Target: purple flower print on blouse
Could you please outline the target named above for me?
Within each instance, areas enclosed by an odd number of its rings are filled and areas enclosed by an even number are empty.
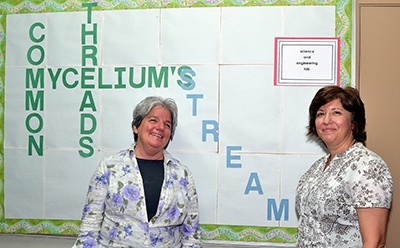
[[[181,231],[183,235],[187,236],[191,236],[193,233],[193,228],[189,225],[185,223],[183,223],[183,225],[181,227]]]
[[[115,238],[116,238],[118,234],[118,230],[117,228],[113,226],[110,230],[109,232],[109,236],[111,240],[115,240]]]
[[[167,182],[165,184],[167,188],[171,186],[172,184],[173,186],[173,180],[169,179],[165,181]]]
[[[94,234],[94,232],[93,231],[89,231],[86,235],[83,235],[83,237],[89,237],[93,238]]]
[[[164,199],[163,201],[161,201],[159,202],[157,211],[160,212],[161,212],[164,207],[165,203]]]
[[[139,189],[135,186],[131,184],[129,185],[127,185],[122,188],[122,193],[125,198],[131,201],[138,201],[140,196],[140,194]]]
[[[84,217],[85,216],[87,216],[88,212],[89,214],[90,208],[90,204],[85,204],[83,212]]]
[[[199,223],[198,219],[194,221],[193,222],[191,225],[193,228],[198,229],[199,227]]]
[[[184,177],[180,178],[179,184],[183,187],[184,190],[187,190],[188,181],[187,178],[182,178]]]
[[[129,223],[128,225],[124,227],[124,231],[127,237],[128,236],[132,236],[133,235],[132,228],[132,227]]]
[[[105,186],[109,185],[109,182],[110,172],[111,174],[110,170],[107,170],[103,175],[99,176],[96,177],[95,180],[97,183],[101,183],[104,187]]]
[[[179,210],[177,206],[174,206],[168,210],[167,215],[169,219],[174,220],[178,218],[180,214]]]
[[[159,237],[153,234],[153,233],[151,234],[150,235],[151,245],[154,246],[158,245],[156,244],[159,243],[163,242],[163,238],[161,237]]]
[[[118,193],[113,193],[111,200],[116,207],[121,207],[123,203],[123,197]]]
[[[140,228],[143,232],[148,233],[149,231],[149,227],[148,223],[144,222],[141,222],[140,224]]]
[[[131,169],[129,164],[126,164],[122,169],[122,171],[124,172],[124,176],[125,175],[129,173],[131,173]]]
[[[90,238],[86,240],[83,243],[83,248],[95,248],[97,245],[97,243],[95,239],[94,238]]]

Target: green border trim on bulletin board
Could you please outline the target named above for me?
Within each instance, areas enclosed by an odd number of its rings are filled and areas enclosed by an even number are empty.
[[[0,142],[0,233],[36,234],[57,235],[78,235],[80,220],[5,219],[4,207],[4,98],[5,78],[6,14],[58,12],[87,11],[82,7],[82,3],[95,1],[75,0],[2,0],[0,4]],[[157,8],[215,7],[234,6],[336,6],[336,36],[340,38],[340,85],[351,85],[351,66],[352,12],[352,0],[346,0],[232,0],[117,0],[97,0],[98,5],[93,10],[115,10]],[[295,243],[297,236],[297,228],[275,227],[222,225],[202,224],[202,240],[209,240],[284,243]]]

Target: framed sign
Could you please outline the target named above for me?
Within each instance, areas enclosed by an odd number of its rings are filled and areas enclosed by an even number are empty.
[[[339,38],[291,38],[279,37],[275,39],[275,68],[274,85],[308,85],[312,86],[335,85],[339,85],[339,72],[340,58],[339,53],[340,49]]]

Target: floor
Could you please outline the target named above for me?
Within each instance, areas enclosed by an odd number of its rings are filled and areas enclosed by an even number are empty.
[[[0,234],[0,247],[3,248],[70,248],[74,245],[75,237],[60,236],[42,235],[22,235],[4,234]],[[269,248],[296,247],[292,244],[287,244],[255,243],[233,242],[210,241],[203,241],[203,248],[252,248],[256,247]]]
[[[56,236],[30,235],[20,235],[0,234],[0,247],[3,248],[70,248],[74,245],[75,237]]]

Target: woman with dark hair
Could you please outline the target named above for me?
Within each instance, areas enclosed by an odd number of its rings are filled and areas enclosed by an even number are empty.
[[[386,230],[389,212],[393,195],[393,182],[389,169],[381,157],[365,147],[366,135],[365,127],[366,123],[364,105],[357,90],[351,87],[327,86],[318,90],[309,107],[309,118],[308,135],[317,137],[330,153],[316,161],[302,177],[298,183],[296,195],[296,208],[299,218],[297,247],[374,248],[385,246]]]
[[[106,247],[201,247],[197,193],[192,175],[188,168],[166,151],[166,147],[173,138],[177,124],[177,107],[175,101],[170,98],[164,99],[160,97],[151,96],[144,99],[134,108],[132,126],[135,143],[130,147],[102,160],[91,179],[88,191],[78,238],[73,247],[79,248]]]

